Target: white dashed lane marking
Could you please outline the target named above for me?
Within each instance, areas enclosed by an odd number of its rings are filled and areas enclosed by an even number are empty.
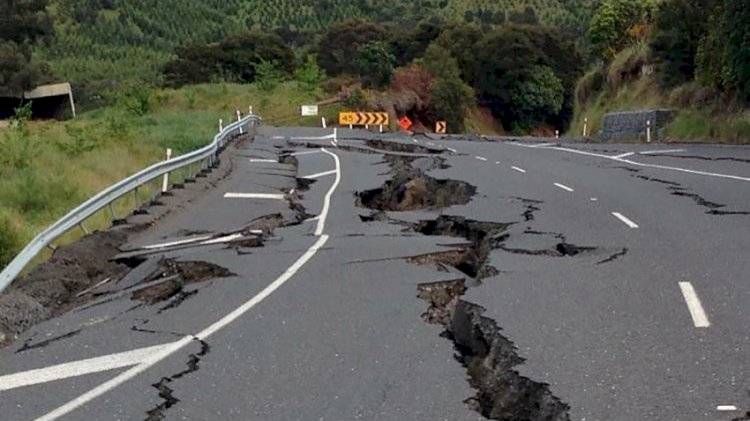
[[[639,228],[639,225],[634,222],[618,212],[613,212],[612,215],[614,216],[629,227],[634,229]]]
[[[526,174],[524,173],[528,172],[526,170],[519,167],[513,166],[514,167],[510,167],[514,170],[518,172]]]
[[[695,327],[700,328],[706,328],[711,326],[702,304],[693,286],[690,282],[680,282],[679,286],[685,300],[694,323]]]
[[[570,192],[574,192],[574,189],[559,183],[554,183],[555,186],[563,190]]]

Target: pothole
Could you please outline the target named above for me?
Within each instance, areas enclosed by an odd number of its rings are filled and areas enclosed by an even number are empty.
[[[436,179],[427,175],[424,171],[412,167],[411,160],[400,157],[391,157],[389,162],[391,166],[391,179],[385,182],[382,187],[374,189],[356,193],[356,202],[357,206],[376,210],[403,211],[426,209],[441,209],[456,205],[466,205],[476,193],[476,187],[462,181],[447,179]]]
[[[463,280],[448,281],[423,284],[418,286],[418,297],[428,302],[430,306],[422,317],[428,323],[444,326],[443,336],[451,340],[457,353],[455,358],[466,368],[469,382],[476,394],[464,401],[474,410],[489,419],[508,421],[524,420],[535,421],[569,421],[569,406],[553,395],[547,384],[540,383],[520,375],[514,368],[525,361],[518,354],[515,346],[509,339],[502,335],[502,331],[494,320],[484,316],[485,308],[459,299],[467,291]]]

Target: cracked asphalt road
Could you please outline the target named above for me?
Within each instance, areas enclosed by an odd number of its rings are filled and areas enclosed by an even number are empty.
[[[131,279],[107,283],[110,294],[32,328],[0,352],[0,420],[343,420],[347,419],[430,420],[734,420],[750,411],[750,324],[748,276],[750,269],[750,148],[688,145],[587,145],[528,140],[469,141],[341,130],[335,142],[325,130],[261,127],[254,141],[232,152],[232,173],[189,205],[128,238],[127,250],[186,241],[186,245],[166,246],[134,263]],[[149,277],[164,262],[205,262],[220,275],[196,282],[179,270]],[[155,285],[163,300],[153,304],[133,299],[132,288]],[[278,214],[255,242],[227,237],[256,230],[258,219]],[[388,194],[362,202],[362,193],[379,189]],[[200,245],[202,234],[225,240]],[[425,287],[438,292],[426,302]]]

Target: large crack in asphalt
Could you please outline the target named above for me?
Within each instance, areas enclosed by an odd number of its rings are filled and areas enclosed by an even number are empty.
[[[525,361],[517,352],[515,345],[504,335],[495,321],[483,315],[486,310],[480,306],[460,299],[467,290],[463,280],[446,281],[422,284],[418,286],[418,297],[428,302],[430,306],[422,316],[427,323],[444,326],[444,337],[451,340],[457,353],[456,358],[467,370],[469,383],[476,391],[476,395],[464,401],[473,409],[489,419],[508,421],[526,420],[531,421],[569,421],[569,406],[553,395],[547,384],[534,381],[521,375],[514,368]]]
[[[201,348],[199,352],[188,356],[187,367],[186,369],[167,377],[162,377],[159,382],[152,384],[152,387],[158,391],[158,395],[163,401],[153,408],[147,411],[145,421],[161,421],[166,419],[166,412],[181,401],[174,394],[174,390],[168,386],[175,381],[182,378],[199,370],[201,361],[211,350],[210,345],[206,342],[197,338],[193,339],[201,344]]]
[[[706,209],[705,214],[717,216],[745,216],[750,215],[750,211],[740,211],[726,210],[727,205],[722,204],[710,201],[698,194],[690,191],[679,183],[671,181],[640,175],[636,175],[635,177],[643,180],[668,186],[667,188],[670,193],[675,196],[688,198],[693,200],[697,205]]]
[[[159,309],[159,313],[178,307],[188,299],[197,294],[197,290],[186,290],[189,285],[217,279],[232,277],[237,275],[222,267],[209,262],[195,261],[178,261],[167,259],[162,261],[157,270],[142,281],[151,285],[132,291],[131,299],[140,301],[146,304],[151,305],[167,301],[167,304]]]
[[[468,243],[446,250],[407,258],[409,263],[437,265],[439,270],[451,266],[471,279],[461,278],[448,281],[419,284],[418,296],[429,303],[429,307],[422,317],[428,323],[444,326],[444,336],[452,341],[457,352],[456,358],[467,370],[469,383],[477,394],[465,401],[472,409],[490,419],[502,420],[557,421],[569,420],[569,407],[551,393],[548,385],[523,377],[514,368],[525,361],[518,354],[513,343],[501,334],[501,330],[495,321],[483,315],[485,308],[461,299],[468,287],[478,285],[481,280],[499,274],[498,270],[489,264],[491,250],[501,248],[510,235],[505,232],[511,224],[470,220],[464,217],[443,215],[433,220],[424,220],[414,223],[391,218],[386,211],[420,210],[468,203],[477,190],[473,186],[454,180],[436,180],[413,168],[409,160],[399,157],[392,157],[389,162],[391,166],[391,178],[380,188],[356,194],[357,205],[375,210],[372,214],[361,216],[363,222],[378,221],[400,225],[406,231],[431,236],[463,237]],[[574,256],[592,249],[568,244],[561,233],[555,237],[561,241],[553,252],[560,256]],[[527,208],[524,219],[530,221],[540,202],[519,198]]]
[[[384,211],[403,211],[429,209],[440,209],[468,203],[476,192],[476,187],[462,181],[447,179],[438,179],[428,176],[423,169],[413,167],[412,162],[416,159],[398,156],[385,157],[391,168],[390,174],[391,178],[378,188],[356,193],[356,204],[360,207]]]

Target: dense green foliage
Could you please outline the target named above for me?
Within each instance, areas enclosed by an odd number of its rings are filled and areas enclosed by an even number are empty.
[[[13,96],[18,96],[26,90],[45,80],[45,75],[48,71],[45,65],[34,60],[32,56],[32,46],[36,43],[47,40],[51,34],[51,19],[46,12],[47,0],[2,0],[0,4],[0,95]]]
[[[265,33],[258,31],[253,31],[230,36],[218,43],[194,45],[177,49],[178,57],[165,65],[164,71],[167,84],[174,86],[181,86],[186,84],[205,83],[213,81],[250,83],[255,81],[260,66],[264,66],[263,71],[277,70],[283,74],[288,74],[292,72],[295,66],[294,56],[292,50],[278,35]],[[268,63],[272,64],[273,69],[268,69]]]

